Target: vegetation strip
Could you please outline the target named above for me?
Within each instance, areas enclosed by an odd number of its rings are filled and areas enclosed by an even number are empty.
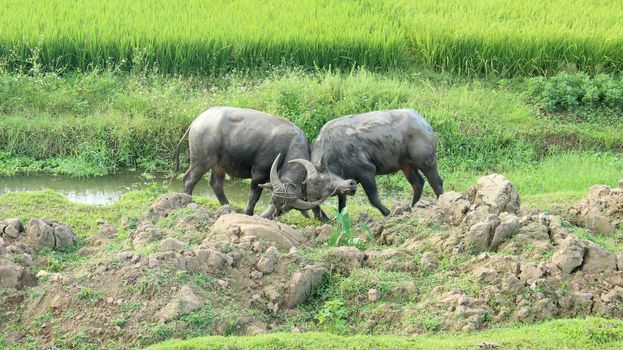
[[[310,73],[284,68],[257,76],[236,73],[217,79],[183,78],[141,73],[121,74],[111,71],[63,75],[36,73],[26,74],[0,73],[0,175],[43,172],[81,176],[105,175],[124,169],[159,171],[171,169],[171,158],[176,144],[192,120],[203,110],[215,105],[248,107],[284,117],[301,127],[311,141],[324,123],[340,116],[374,110],[397,108],[414,108],[428,119],[439,136],[438,158],[443,172],[498,170],[532,162],[570,150],[599,151],[620,151],[623,146],[621,103],[616,92],[621,86],[620,80],[604,77],[594,81],[581,76],[563,75],[552,80],[532,80],[530,93],[525,92],[524,80],[458,80],[439,74],[401,76],[397,74],[376,74],[362,69],[348,74],[324,72]],[[550,112],[549,105],[562,107]]]
[[[284,64],[296,66],[349,69],[356,65],[379,71],[416,66],[467,75],[543,75],[571,68],[582,71],[620,73],[623,68],[623,40],[620,35],[622,4],[616,0],[579,2],[568,0],[552,3],[535,1],[521,2],[488,0],[484,1],[432,0],[414,2],[406,0],[347,2],[333,0],[292,2],[286,0],[208,2],[197,0],[155,1],[141,0],[130,3],[120,0],[92,3],[68,1],[7,0],[0,3],[0,12],[11,15],[0,18],[0,58],[13,69],[30,60],[34,51],[36,58],[31,65],[41,64],[47,71],[59,68],[82,71],[113,65],[136,69],[156,67],[165,73],[204,74],[219,75],[231,69],[255,69]]]
[[[584,319],[559,320],[546,322],[540,324],[497,329],[471,334],[447,334],[410,337],[366,336],[341,336],[323,333],[294,334],[288,333],[261,335],[250,337],[204,337],[187,340],[174,340],[152,346],[149,350],[236,349],[304,349],[308,350],[319,349],[342,349],[346,348],[355,350],[374,349],[460,349],[485,347],[490,344],[491,348],[544,350],[549,349],[617,349],[623,346],[623,322],[618,320],[609,320],[593,317]]]

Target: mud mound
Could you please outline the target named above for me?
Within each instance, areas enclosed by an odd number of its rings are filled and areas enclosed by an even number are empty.
[[[569,210],[570,218],[575,224],[589,229],[597,233],[604,234],[612,233],[617,229],[623,228],[623,180],[619,180],[619,188],[612,189],[604,185],[594,185],[589,191],[588,196],[575,206]]]
[[[250,216],[242,214],[227,214],[219,217],[215,223],[211,230],[211,234],[215,236],[225,235],[230,237],[230,239],[239,239],[251,237],[255,237],[262,240],[273,242],[281,249],[286,251],[294,247],[300,246],[305,240],[299,232],[289,226],[273,221],[255,216]]]
[[[202,334],[248,334],[265,332],[271,325],[253,315],[285,313],[308,299],[330,270],[321,264],[313,264],[300,256],[298,250],[306,240],[299,232],[286,225],[257,217],[235,214],[222,215],[215,223],[213,213],[178,196],[163,196],[154,202],[136,229],[121,237],[114,226],[103,224],[97,234],[84,241],[77,253],[87,257],[81,263],[60,272],[49,271],[50,265],[43,256],[38,257],[37,250],[49,246],[42,236],[57,239],[56,233],[66,226],[47,220],[32,219],[26,232],[9,247],[3,239],[0,243],[0,299],[18,301],[2,312],[9,319],[23,319],[17,339],[29,336],[37,338],[41,346],[59,345],[55,333],[60,331],[70,339],[89,337],[99,343],[148,344],[159,340],[150,333],[145,333],[146,324],[151,324],[155,330],[164,329],[179,336],[201,329]],[[18,255],[25,255],[24,264],[17,264]],[[23,288],[35,286],[33,293]],[[39,271],[35,279],[30,270]],[[68,340],[67,346],[76,346]],[[40,325],[42,319],[50,320]]]
[[[68,225],[62,224],[50,219],[31,219],[28,224],[28,227],[26,233],[26,238],[30,245],[36,248],[50,248],[60,250],[73,246],[77,243],[77,238],[71,227]]]
[[[467,193],[447,192],[437,201],[423,198],[414,209],[402,208],[377,223],[364,214],[360,219],[376,235],[377,244],[329,247],[326,239],[334,229],[331,224],[299,230],[285,224],[250,216],[211,211],[181,195],[160,196],[130,231],[103,223],[96,234],[56,252],[28,237],[40,237],[50,230],[55,242],[65,242],[56,231],[63,224],[32,219],[25,231],[22,224],[7,220],[0,222],[0,301],[4,306],[0,331],[11,334],[11,342],[19,345],[35,338],[38,347],[80,347],[90,342],[102,347],[139,347],[171,337],[188,337],[209,334],[255,334],[276,331],[334,330],[335,325],[349,324],[339,331],[374,333],[411,334],[442,330],[471,330],[518,321],[527,322],[552,318],[597,315],[623,316],[623,257],[572,234],[562,219],[542,213],[521,211],[519,193],[503,176],[493,175],[481,178]]]
[[[192,203],[192,197],[189,195],[181,193],[177,193],[173,194],[166,194],[159,197],[151,204],[147,215],[151,221],[157,221],[168,216],[172,212],[180,208],[186,207],[188,204]]]
[[[36,284],[35,276],[30,272],[35,264],[34,258],[34,249],[48,248],[61,250],[75,246],[77,239],[70,226],[48,219],[30,219],[26,232],[21,221],[17,219],[7,219],[0,221],[0,286],[12,290],[19,290]],[[1,295],[5,292],[0,290]]]
[[[560,218],[542,213],[519,213],[519,196],[510,183],[500,175],[482,178],[466,195],[454,192],[445,193],[437,202],[424,203],[405,215],[389,218],[374,229],[382,241],[400,245],[405,223],[415,223],[414,234],[404,240],[399,249],[413,257],[421,257],[417,268],[421,271],[436,269],[435,259],[456,260],[445,272],[452,276],[462,276],[463,283],[475,282],[476,294],[457,287],[447,290],[442,284],[422,296],[423,303],[420,308],[436,314],[442,328],[456,330],[480,329],[487,322],[501,322],[516,320],[528,322],[551,318],[606,314],[617,317],[623,317],[620,306],[623,301],[623,254],[615,255],[595,243],[581,239],[569,233],[563,226]],[[425,232],[431,227],[438,227],[433,234]],[[403,256],[398,261],[411,260]],[[365,253],[372,258],[375,254]]]

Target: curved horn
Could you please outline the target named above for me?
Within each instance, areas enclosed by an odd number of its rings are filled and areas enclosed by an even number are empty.
[[[289,163],[298,163],[305,167],[307,174],[307,178],[314,177],[316,177],[318,173],[316,168],[313,163],[308,160],[304,159],[294,159],[289,161]]]
[[[296,199],[292,205],[293,208],[301,210],[306,210],[311,209],[318,206],[322,203],[322,201],[310,202],[305,201],[301,199]]]
[[[273,188],[281,187],[284,185],[283,184],[278,175],[277,168],[277,166],[279,162],[281,154],[278,154],[273,163],[271,167],[270,174],[270,182]]]

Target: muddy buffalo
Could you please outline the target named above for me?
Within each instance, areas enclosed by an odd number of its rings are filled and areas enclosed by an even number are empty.
[[[416,111],[408,109],[378,111],[355,115],[345,116],[331,121],[323,126],[312,148],[311,159],[313,166],[334,176],[356,180],[363,187],[370,202],[386,216],[390,211],[382,204],[379,198],[375,179],[376,175],[390,174],[402,170],[413,189],[412,206],[421,198],[424,182],[420,172],[424,174],[437,196],[443,194],[443,183],[438,173],[436,163],[436,136],[430,124]],[[313,201],[328,195],[326,188],[307,186],[307,199]],[[335,193],[338,197],[340,212],[346,205],[346,193]],[[318,210],[314,209],[315,215],[319,215]]]
[[[184,176],[184,192],[191,195],[195,186],[205,173],[211,170],[210,184],[221,205],[230,204],[223,190],[225,174],[237,178],[251,178],[251,183],[246,213],[252,216],[256,204],[261,195],[263,187],[269,187],[273,189],[269,207],[261,216],[273,218],[294,208],[303,212],[318,205],[324,198],[317,197],[315,202],[307,202],[303,183],[307,181],[316,184],[327,193],[353,193],[356,185],[354,181],[331,176],[309,166],[309,146],[303,132],[291,122],[256,110],[227,107],[213,107],[204,112],[194,120],[177,146],[175,153],[176,169],[179,169],[179,149],[184,139],[188,137],[190,160],[190,166]]]

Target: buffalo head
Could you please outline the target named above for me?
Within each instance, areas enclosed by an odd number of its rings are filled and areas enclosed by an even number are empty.
[[[346,194],[351,195],[355,194],[356,188],[356,182],[351,179],[344,179],[327,171],[322,171],[311,162],[309,160],[301,159],[296,159],[289,161],[299,163],[305,167],[307,174],[305,182],[305,190],[308,199],[325,201],[329,197],[336,194]]]
[[[284,183],[279,176],[277,170],[279,160],[281,155],[279,154],[274,161],[271,167],[270,176],[270,182],[261,186],[267,188],[271,188],[273,192],[270,199],[269,207],[261,216],[267,218],[272,218],[287,212],[292,209],[297,209],[303,211],[317,207],[325,200],[334,194],[338,193],[355,194],[356,182],[353,180],[345,180],[340,177],[328,172],[320,172],[309,160],[303,159],[298,159],[290,160],[289,163],[297,163],[303,166],[306,172],[303,189],[303,184],[291,183]]]

